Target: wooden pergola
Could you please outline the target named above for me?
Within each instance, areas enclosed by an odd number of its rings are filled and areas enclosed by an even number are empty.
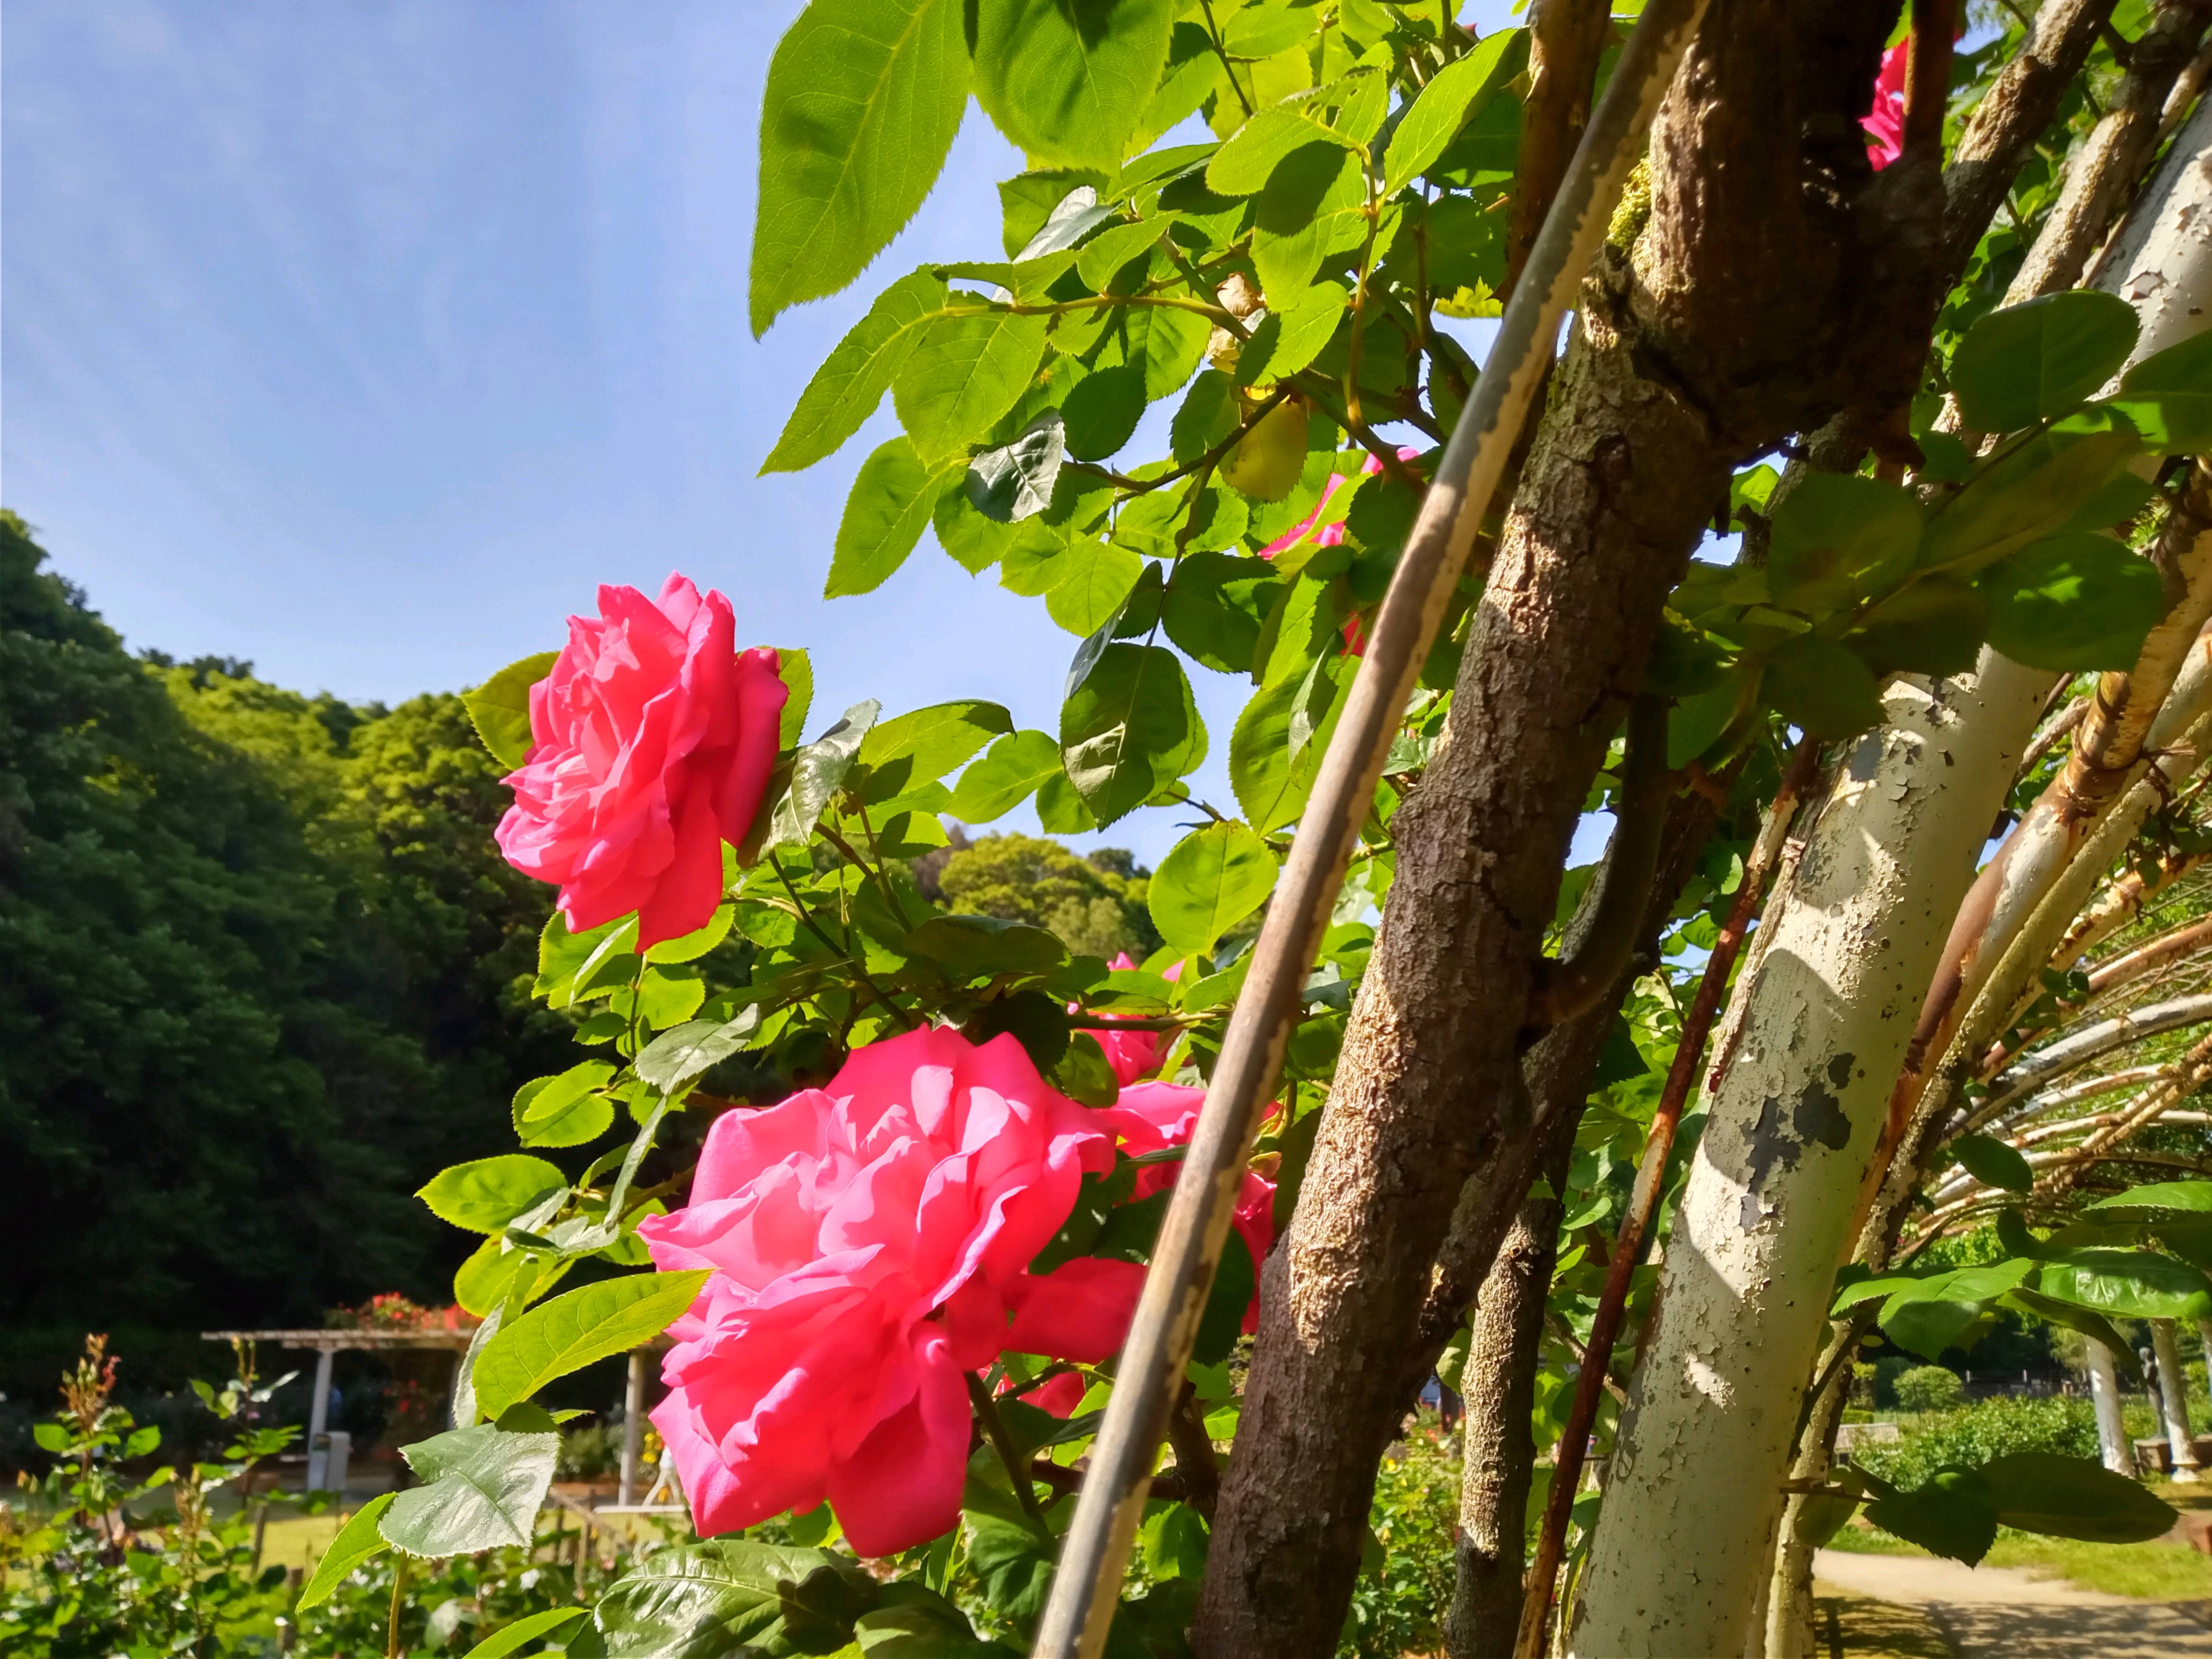
[[[314,1328],[203,1332],[204,1340],[228,1342],[243,1340],[295,1350],[313,1350],[317,1354],[307,1443],[311,1458],[317,1443],[325,1432],[334,1357],[340,1351],[380,1352],[398,1349],[446,1349],[458,1358],[467,1351],[476,1328],[452,1329],[441,1327],[424,1328]]]

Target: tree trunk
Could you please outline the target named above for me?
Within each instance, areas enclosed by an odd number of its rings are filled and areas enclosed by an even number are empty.
[[[1191,1640],[1201,1659],[1328,1654],[1333,1650],[1354,1577],[1378,1458],[1402,1412],[1437,1262],[1468,1178],[1514,1134],[1527,1013],[1565,849],[1606,742],[1640,682],[1663,601],[1740,463],[1824,419],[1893,353],[1896,331],[1929,311],[1940,191],[1932,167],[1899,165],[1869,175],[1859,129],[1889,18],[1860,4],[1715,0],[1651,128],[1652,210],[1631,253],[1601,256],[1474,617],[1447,731],[1423,780],[1393,821],[1396,875],[1291,1229],[1262,1272],[1261,1330]]]
[[[2158,1373],[2160,1401],[2173,1470],[2172,1479],[2176,1483],[2191,1484],[2198,1481],[2198,1464],[2187,1409],[2186,1379],[2178,1346],[2175,1321],[2156,1318],[2149,1322]]]
[[[1535,1455],[1531,1419],[1546,1301],[1556,1259],[1557,1229],[1564,1209],[1559,1196],[1547,1195],[1527,1199],[1484,1284],[1475,1310],[1463,1395],[1467,1401],[1455,1588],[1445,1626],[1445,1649],[1453,1659],[1510,1659],[1522,1609],[1528,1503]],[[1565,1158],[1555,1158],[1544,1173],[1556,1192],[1564,1179]],[[1572,1133],[1560,1138],[1571,1152]]]
[[[2114,1357],[2108,1347],[2094,1337],[2085,1338],[2090,1386],[2104,1466],[2115,1473],[2133,1476],[2136,1472],[2132,1446],[2125,1431],[2121,1395]]]
[[[1735,1048],[1716,1091],[1663,1265],[1648,1351],[1637,1378],[1592,1548],[1571,1650],[1578,1654],[1740,1653],[1769,1566],[1800,1400],[1822,1334],[1833,1273],[1850,1238],[1856,1201],[1919,998],[2040,707],[2049,678],[1985,651],[1976,675],[1933,685],[1899,681],[1885,699],[1889,724],[1855,745],[1808,836],[1791,890],[1769,904],[1759,962],[1738,984]]]
[[[1754,1637],[1764,1636],[1763,1648],[1756,1640],[1748,1652],[1771,1659],[1821,1659],[1814,1630],[1813,1562],[1817,1545],[1805,1532],[1809,1518],[1804,1497],[1792,1493],[1785,1505],[1763,1614],[1754,1626]],[[1834,1442],[1850,1390],[1850,1376],[1848,1367],[1841,1367],[1814,1403],[1801,1438],[1800,1449],[1788,1473],[1794,1479],[1825,1479],[1832,1460]]]

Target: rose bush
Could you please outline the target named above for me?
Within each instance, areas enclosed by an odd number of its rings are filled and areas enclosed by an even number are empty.
[[[635,910],[641,948],[704,927],[721,896],[721,844],[740,842],[761,806],[778,751],[780,716],[787,696],[773,649],[735,650],[733,611],[726,597],[672,574],[655,600],[630,586],[602,585],[597,618],[570,617],[568,643],[529,696],[532,746],[524,764],[507,778],[516,799],[495,831],[501,852],[517,869],[560,887],[558,904],[572,930],[580,933]]]

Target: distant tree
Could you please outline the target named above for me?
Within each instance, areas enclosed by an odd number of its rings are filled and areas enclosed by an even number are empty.
[[[1109,958],[1124,951],[1140,962],[1161,945],[1145,902],[1150,872],[1136,865],[1133,854],[1119,849],[1103,849],[1085,860],[1049,839],[1009,834],[985,837],[946,860],[938,878],[945,902],[960,911],[1032,922],[1056,932],[1075,951]]]

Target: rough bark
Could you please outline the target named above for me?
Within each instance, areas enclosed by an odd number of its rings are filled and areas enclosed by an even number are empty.
[[[1490,1270],[1476,1305],[1462,1392],[1467,1404],[1455,1591],[1445,1623],[1445,1646],[1452,1659],[1506,1659],[1512,1652],[1522,1602],[1527,1508],[1536,1453],[1531,1421],[1546,1301],[1556,1260],[1557,1230],[1564,1210],[1559,1196],[1577,1115],[1563,1120],[1569,1132],[1552,1136],[1558,1148],[1544,1172],[1553,1192],[1526,1200]]]
[[[1501,1115],[1517,1099],[1524,1015],[1568,841],[1607,738],[1638,687],[1663,603],[1736,465],[1838,407],[1869,337],[1887,325],[1900,247],[1931,249],[1935,179],[1905,167],[1869,173],[1858,129],[1889,18],[1858,5],[1717,0],[1664,101],[1651,138],[1652,213],[1632,256],[1600,260],[1474,622],[1447,732],[1423,781],[1394,820],[1397,872],[1292,1227],[1261,1276],[1261,1328],[1192,1640],[1204,1659],[1330,1652],[1352,1583],[1377,1461],[1404,1404],[1399,1389],[1418,1337],[1430,1274],[1467,1180],[1519,1125]]]
[[[1717,1086],[1662,1267],[1651,1337],[1634,1386],[1591,1550],[1571,1651],[1595,1655],[1741,1652],[1771,1562],[1796,1411],[1822,1336],[1832,1273],[1850,1239],[1856,1198],[1909,1031],[1908,1022],[2043,699],[2046,679],[1985,652],[1976,676],[1928,685],[1900,681],[1886,698],[1888,724],[1856,744],[1808,837],[1791,889],[1769,903],[1759,963],[1739,981],[1740,1037]]]
[[[1547,211],[1588,122],[1599,57],[1610,35],[1610,8],[1605,0],[1537,0],[1529,15],[1528,89],[1524,101],[1516,168],[1516,191],[1508,232],[1506,291],[1510,291],[1527,262]]]

